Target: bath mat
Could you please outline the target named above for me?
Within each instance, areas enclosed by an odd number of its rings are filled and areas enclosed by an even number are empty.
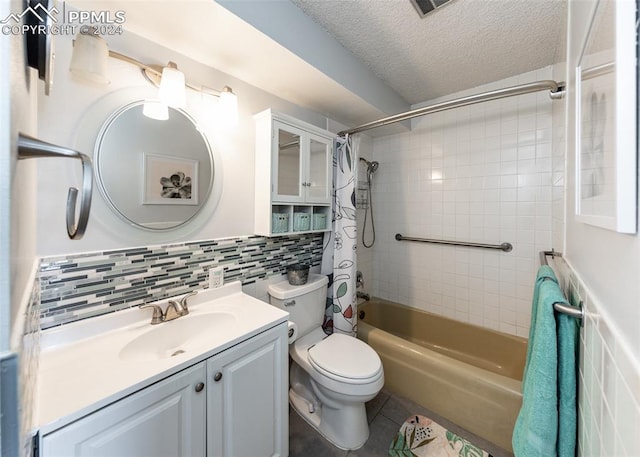
[[[403,423],[398,433],[390,445],[388,457],[491,457],[491,455],[468,441],[451,432],[432,420],[423,416],[416,415],[409,418]]]

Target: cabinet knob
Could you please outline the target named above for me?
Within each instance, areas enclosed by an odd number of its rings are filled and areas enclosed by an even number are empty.
[[[214,375],[213,379],[217,382],[221,380],[223,376],[221,372],[216,372]]]
[[[203,382],[200,382],[196,384],[195,389],[196,392],[200,392],[204,389],[205,385]]]

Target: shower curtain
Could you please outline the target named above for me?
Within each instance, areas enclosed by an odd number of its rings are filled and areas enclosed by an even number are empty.
[[[356,303],[356,247],[357,241],[355,195],[355,181],[356,177],[358,136],[336,137],[333,158],[333,193],[332,216],[332,230],[325,233],[321,272],[329,276],[324,328],[327,333],[336,332],[355,336],[357,328]]]

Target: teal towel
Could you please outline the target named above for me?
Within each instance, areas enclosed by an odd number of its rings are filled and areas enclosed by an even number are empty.
[[[575,318],[559,313],[556,317],[558,328],[558,387],[559,391],[558,406],[559,422],[557,452],[558,457],[574,457],[577,437],[577,381],[578,359],[577,355],[578,337],[578,324]]]
[[[522,406],[515,425],[512,441],[515,457],[573,457],[575,453],[576,431],[576,358],[577,336],[575,320],[569,316],[559,314],[557,324],[553,306],[555,302],[567,303],[552,270],[549,266],[542,266],[539,270],[535,285],[528,347],[522,387],[523,393]]]
[[[531,320],[530,325],[525,368],[524,370],[523,379],[526,379],[527,369],[532,357],[533,344],[532,343],[535,339],[538,305],[540,301],[540,285],[546,281],[551,280],[557,284],[558,282],[553,270],[550,266],[545,265],[540,267],[537,274],[532,303]],[[562,301],[564,301],[564,296],[562,296]]]

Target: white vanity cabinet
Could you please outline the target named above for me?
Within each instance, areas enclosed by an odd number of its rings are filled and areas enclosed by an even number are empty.
[[[47,457],[116,456],[150,456],[165,457],[186,456],[204,456],[206,448],[206,391],[204,384],[206,377],[206,368],[203,362],[198,364],[133,394],[42,438],[41,456]]]
[[[178,456],[199,457],[260,457],[288,455],[287,362],[287,324],[281,323],[215,355],[111,404],[68,425],[43,436],[40,447],[40,455],[46,457],[116,456],[121,457],[174,457]]]
[[[228,351],[207,361],[207,390],[208,457],[235,457],[288,456],[288,354],[287,350],[288,344],[286,334],[269,332],[257,336],[232,351]]]
[[[256,129],[255,180],[255,230],[257,234],[270,236],[276,234],[322,231],[329,229],[332,185],[332,164],[333,136],[330,132],[286,115],[267,110],[255,115]]]

